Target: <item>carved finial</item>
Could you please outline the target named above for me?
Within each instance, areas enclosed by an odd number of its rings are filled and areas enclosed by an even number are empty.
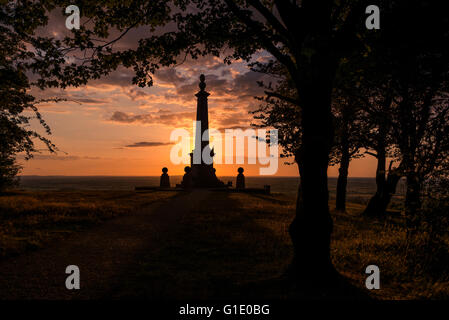
[[[205,78],[204,74],[201,74],[200,76],[200,80],[199,87],[201,91],[204,91],[206,87]]]

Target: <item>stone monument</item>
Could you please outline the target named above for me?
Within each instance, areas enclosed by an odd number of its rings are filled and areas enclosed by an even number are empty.
[[[190,167],[188,166],[187,165],[184,169],[185,174],[184,175],[181,183],[181,187],[185,189],[189,189],[193,187],[192,172]]]
[[[238,170],[238,174],[236,180],[236,189],[242,190],[240,189],[245,189],[245,176],[243,175],[244,169],[241,167],[239,167]]]
[[[202,158],[203,153],[209,153],[213,159],[214,154],[213,150],[210,150],[209,143],[209,134],[204,132],[208,129],[208,99],[209,93],[205,91],[206,85],[205,80],[205,76],[201,73],[199,86],[200,90],[195,96],[197,97],[197,115],[196,120],[201,124],[201,129],[199,133],[197,133],[195,140],[195,146],[193,151],[190,155],[192,183],[192,186],[196,188],[207,187],[225,187],[224,183],[217,178],[213,166],[213,162],[209,164],[205,163],[203,157]]]
[[[163,188],[170,188],[170,181],[168,173],[167,175],[168,170],[165,166],[162,170],[163,173],[160,178],[160,187]]]

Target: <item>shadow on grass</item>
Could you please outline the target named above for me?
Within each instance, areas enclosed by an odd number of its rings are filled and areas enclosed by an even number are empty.
[[[110,295],[114,298],[131,298],[195,300],[239,299],[243,300],[256,299],[323,298],[321,293],[310,294],[294,287],[283,275],[291,259],[292,248],[287,232],[288,225],[293,217],[290,203],[283,201],[274,202],[272,197],[267,196],[210,192],[206,199],[186,215],[178,217],[173,227],[163,232],[156,230],[148,230],[157,234],[158,247],[145,255],[137,257],[138,264],[132,273],[123,274],[120,282]],[[343,280],[345,287],[343,295],[359,298],[367,297]],[[342,287],[327,293],[324,298],[339,298]]]
[[[249,196],[260,199],[272,202],[273,203],[282,205],[286,205],[290,203],[291,202],[285,199],[279,199],[279,196],[283,196],[283,194],[274,194],[266,195],[255,193],[247,193]]]

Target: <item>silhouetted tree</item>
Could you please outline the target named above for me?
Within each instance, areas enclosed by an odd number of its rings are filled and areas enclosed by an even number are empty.
[[[55,147],[47,138],[29,128],[30,120],[37,119],[43,127],[48,135],[51,131],[37,110],[35,98],[29,94],[30,84],[26,73],[27,69],[26,61],[34,56],[26,46],[27,32],[32,32],[36,26],[41,24],[38,10],[35,16],[21,15],[34,7],[30,4],[16,3],[17,13],[13,9],[12,4],[1,5],[0,16],[0,135],[0,190],[17,183],[16,176],[21,169],[16,160],[17,153],[25,153],[25,159],[29,159],[36,150],[34,140],[41,141],[50,151],[54,151]]]
[[[397,106],[398,126],[393,128],[393,132],[398,138],[398,147],[400,151],[400,157],[404,167],[404,173],[407,179],[407,187],[405,203],[406,215],[410,226],[414,227],[414,220],[417,216],[417,212],[421,207],[421,203],[420,199],[422,191],[423,185],[428,177],[435,171],[442,169],[449,156],[449,102],[448,97],[440,96],[439,86],[416,93],[410,87],[405,96],[403,96]]]
[[[301,115],[300,109],[297,105],[275,97],[275,96],[294,97],[295,91],[285,69],[274,60],[264,64],[259,62],[252,63],[253,70],[270,76],[273,81],[268,84],[260,83],[268,95],[257,98],[262,102],[257,110],[251,112],[258,123],[253,125],[257,127],[272,127],[278,129],[279,136],[278,142],[282,149],[281,157],[286,158],[293,157],[299,169],[301,165],[300,159],[295,158],[301,147],[301,138],[302,130],[300,124]],[[352,159],[362,156],[359,151],[368,132],[361,116],[361,108],[357,107],[358,100],[344,94],[342,90],[336,90],[333,96],[332,109],[333,117],[336,129],[330,160],[331,165],[340,165],[339,175],[337,185],[336,209],[344,211],[346,202],[346,190],[349,164]],[[285,164],[292,164],[290,161]]]
[[[297,98],[293,83],[285,67],[275,60],[271,60],[267,63],[255,62],[250,65],[252,70],[269,76],[272,80],[267,84],[261,81],[257,84],[265,89],[265,96],[261,97],[255,97],[261,102],[259,106],[256,110],[250,112],[256,121],[251,126],[265,128],[274,128],[278,130],[278,145],[282,147],[280,157],[288,159],[292,157],[294,161],[285,161],[284,164],[291,165],[296,162],[300,174],[303,171],[299,156],[302,142],[301,113],[300,108],[296,102]],[[301,197],[298,191],[296,204],[299,208]],[[288,99],[279,97],[289,97]],[[270,142],[267,136],[267,142]]]
[[[388,156],[397,159],[392,134],[392,129],[394,122],[391,116],[385,116],[392,114],[393,93],[391,89],[388,85],[388,78],[385,77],[382,84],[375,84],[371,81],[363,81],[364,87],[359,88],[363,95],[363,99],[359,99],[363,110],[363,122],[368,133],[363,136],[362,146],[366,149],[365,153],[374,157],[377,159],[376,177],[376,192],[370,200],[363,213],[366,216],[377,217],[382,216],[385,212],[398,183],[402,175],[401,165],[395,168],[392,167],[394,161],[392,160],[387,171],[386,165]]]
[[[391,119],[392,136],[394,145],[398,152],[397,159],[400,163],[399,168],[407,179],[407,190],[405,203],[407,219],[413,219],[420,207],[420,196],[424,180],[434,171],[441,167],[441,163],[448,157],[447,133],[449,128],[447,102],[447,98],[449,67],[449,50],[441,45],[449,40],[447,32],[449,28],[449,20],[440,4],[427,2],[402,3],[394,8],[391,19],[387,20],[392,25],[397,26],[388,32],[383,31],[381,38],[385,44],[382,54],[383,58],[389,60],[388,83],[388,92],[383,95],[387,100],[384,105],[389,105],[387,119]],[[406,19],[399,21],[393,19],[399,11],[410,21],[415,21],[407,24]]]
[[[252,70],[269,76],[272,80],[267,84],[261,81],[257,84],[264,88],[266,95],[262,97],[255,97],[261,102],[258,109],[250,112],[257,121],[251,126],[274,128],[278,129],[278,143],[281,147],[281,158],[294,158],[298,153],[301,146],[301,136],[302,132],[300,107],[293,101],[297,101],[296,91],[287,71],[280,63],[275,60],[271,60],[267,63],[254,62],[250,65]],[[278,97],[290,97],[290,101]],[[299,166],[299,159],[295,159]],[[290,161],[285,164],[292,164]]]
[[[342,91],[337,89],[332,100],[333,113],[336,131],[335,134],[335,140],[331,160],[332,165],[339,164],[339,174],[337,179],[336,196],[336,210],[342,211],[346,211],[346,201],[347,183],[350,161],[355,158],[358,158],[362,156],[359,151],[362,146],[362,141],[366,132],[358,103],[358,101],[350,96],[344,95]]]
[[[336,84],[338,91],[337,97],[343,97],[350,102],[356,112],[356,128],[352,134],[359,149],[364,149],[363,156],[367,154],[373,156],[377,159],[376,179],[376,193],[370,200],[364,214],[368,215],[379,215],[384,212],[398,181],[396,174],[397,170],[390,170],[387,178],[386,171],[387,156],[392,156],[392,148],[391,133],[392,119],[388,116],[391,112],[391,106],[393,93],[390,84],[392,80],[392,63],[386,54],[389,50],[388,45],[383,38],[383,34],[389,32],[394,22],[393,8],[400,2],[382,1],[379,4],[382,12],[382,27],[378,32],[367,34],[363,39],[363,43],[367,50],[364,55],[354,55],[348,58],[346,63],[342,64]],[[395,16],[401,18],[400,14]]]
[[[441,157],[444,153],[444,138],[440,131],[445,132],[445,125],[441,123],[446,116],[446,111],[442,106],[445,96],[448,67],[447,50],[439,44],[447,42],[448,20],[441,5],[427,1],[390,1],[382,4],[382,28],[372,37],[365,37],[365,43],[371,53],[362,59],[352,60],[359,75],[356,87],[345,94],[359,100],[364,113],[364,125],[369,131],[363,143],[367,154],[377,157],[378,163],[376,173],[377,191],[370,200],[364,214],[370,216],[382,215],[385,211],[398,182],[402,176],[407,176],[407,190],[406,211],[415,213],[419,205],[419,191],[426,175],[440,167]],[[387,175],[386,165],[387,157],[391,157],[399,164],[393,168],[391,161]],[[441,124],[435,131],[436,122]],[[436,107],[436,98],[441,105]]]

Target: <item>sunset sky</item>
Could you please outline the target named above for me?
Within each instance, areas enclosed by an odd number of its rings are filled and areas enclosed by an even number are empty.
[[[262,94],[255,81],[262,80],[262,75],[249,70],[245,62],[236,62],[229,66],[224,64],[222,59],[210,56],[196,60],[188,60],[174,68],[161,69],[154,75],[154,86],[147,88],[140,88],[131,84],[132,70],[120,69],[106,77],[91,82],[86,86],[76,88],[39,90],[33,88],[32,93],[38,98],[58,97],[70,100],[57,103],[38,104],[40,111],[52,130],[51,140],[59,149],[57,154],[50,154],[44,150],[33,159],[28,161],[20,161],[23,165],[23,175],[116,175],[137,176],[160,175],[162,167],[167,166],[170,174],[175,175],[183,174],[184,165],[173,165],[170,161],[170,133],[177,128],[185,128],[192,131],[192,123],[196,115],[196,99],[194,95],[198,90],[199,75],[203,73],[206,77],[207,91],[211,94],[209,98],[209,127],[221,130],[236,127],[249,127],[252,117],[248,112],[255,109],[259,102],[253,97]],[[369,177],[374,176],[376,164],[374,157],[368,157],[351,162],[350,177]],[[247,176],[259,176],[258,165],[245,165],[216,165],[218,175],[235,175],[238,167],[243,166]],[[133,47],[144,31],[142,28],[129,33],[118,45],[118,49]],[[43,31],[61,37],[68,32],[60,27],[63,22],[59,16]],[[298,176],[297,165],[283,165],[284,159],[279,159],[278,176]],[[261,52],[253,57],[260,60],[269,58],[267,53]],[[329,170],[329,176],[337,176],[338,168],[332,166]],[[34,123],[33,127],[42,132],[38,125]]]

